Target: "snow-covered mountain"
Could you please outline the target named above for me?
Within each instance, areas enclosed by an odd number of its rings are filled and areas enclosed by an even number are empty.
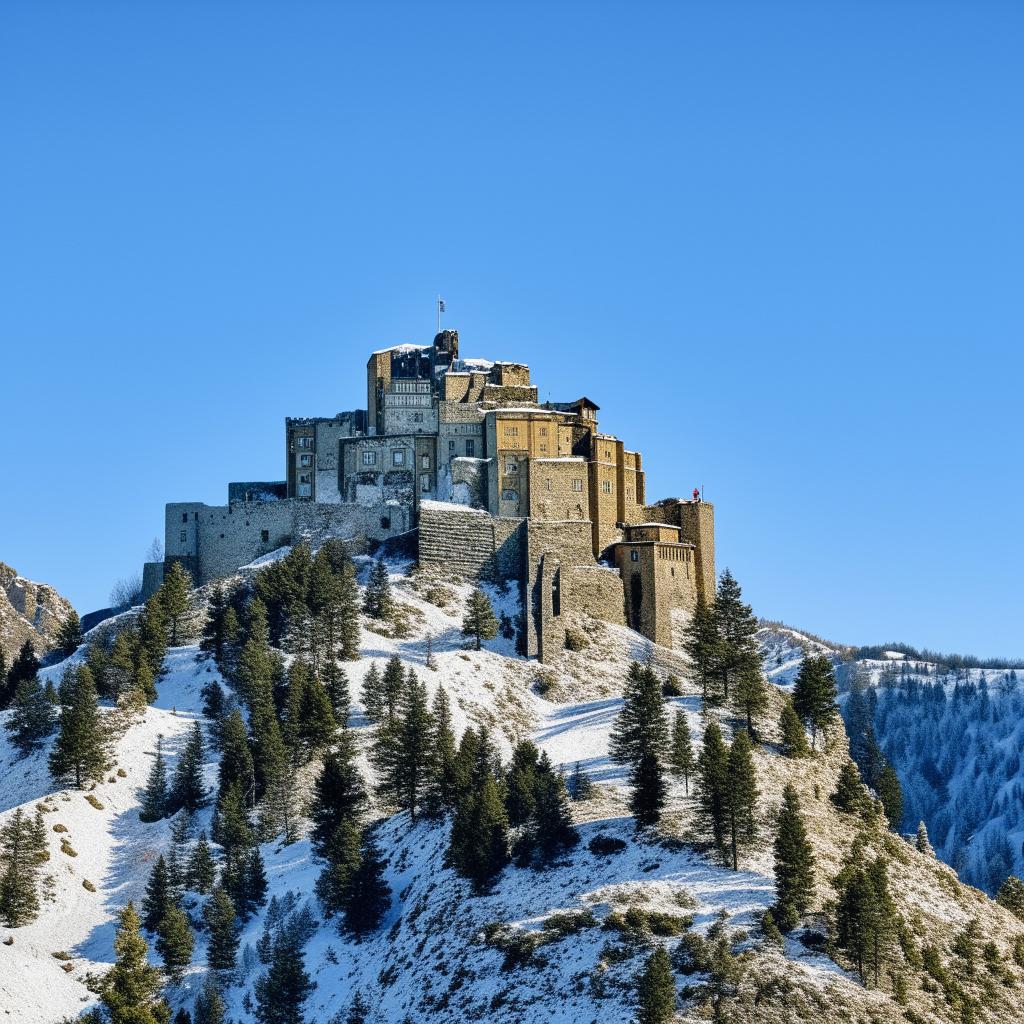
[[[1017,1021],[1024,966],[1013,958],[1022,923],[978,891],[961,884],[949,868],[876,824],[839,812],[829,800],[848,749],[838,729],[826,750],[809,761],[781,757],[776,723],[784,697],[773,686],[756,757],[761,836],[736,873],[719,865],[695,838],[695,804],[681,783],[672,783],[667,812],[656,835],[638,835],[627,810],[625,774],[608,757],[610,731],[630,661],[647,660],[663,675],[681,675],[683,692],[669,702],[686,713],[696,740],[711,715],[719,718],[727,738],[738,724],[726,710],[702,710],[697,689],[686,681],[686,661],[625,628],[585,622],[586,646],[545,667],[516,656],[512,642],[498,637],[479,652],[465,649],[459,630],[468,587],[424,578],[403,562],[390,563],[394,594],[410,609],[411,635],[400,640],[363,628],[360,660],[345,664],[354,698],[369,667],[395,654],[418,672],[432,693],[442,682],[452,700],[456,732],[469,725],[489,725],[506,756],[516,740],[529,737],[569,772],[578,762],[596,784],[593,798],[573,805],[582,841],[548,870],[507,867],[493,891],[479,897],[445,863],[448,823],[411,822],[404,813],[389,817],[378,830],[392,899],[381,929],[361,943],[344,936],[321,913],[312,889],[319,870],[307,840],[261,847],[278,916],[307,907],[315,922],[304,945],[304,964],[317,986],[305,1009],[308,1022],[342,1021],[357,992],[369,1004],[368,1022],[556,1022],[571,1024],[634,1019],[637,975],[656,943],[671,951],[680,987],[678,1020],[707,1020],[707,972],[686,953],[723,916],[742,968],[724,1004],[731,1021],[962,1021],[966,999],[976,1021]],[[201,689],[219,674],[193,643],[169,650],[156,699],[119,735],[108,777],[88,792],[53,787],[44,749],[21,760],[0,731],[0,825],[18,809],[42,811],[48,828],[52,890],[36,922],[0,934],[0,1020],[45,1024],[79,1016],[96,1002],[87,982],[112,963],[115,916],[129,899],[139,901],[155,858],[169,847],[169,822],[142,823],[138,808],[159,736],[173,761],[195,721],[203,723]],[[907,927],[897,981],[869,989],[824,952],[824,923],[790,935],[781,949],[761,935],[761,918],[775,897],[770,823],[786,782],[799,792],[817,860],[815,906],[823,909],[836,896],[831,883],[856,837],[889,858],[892,892]],[[252,991],[262,967],[256,949],[269,912],[264,908],[242,934],[242,965],[226,996],[231,1020],[253,1022]],[[792,630],[763,632],[768,675],[784,687],[790,683],[808,639]],[[990,941],[998,959],[967,977],[951,943],[975,919],[977,945]],[[205,936],[199,931],[192,968],[167,993],[174,1008],[190,1008],[205,976]],[[629,908],[661,913],[679,924],[674,935],[626,934],[620,924]],[[515,593],[488,588],[496,610],[517,613]],[[365,754],[372,728],[357,706],[351,723]],[[950,978],[958,969],[955,1002],[935,974],[941,967]],[[189,893],[185,905],[197,921],[203,898]],[[217,766],[211,753],[205,779],[214,786]],[[56,683],[67,663],[42,670]],[[194,823],[210,832],[209,808]],[[429,635],[435,668],[425,666]],[[295,780],[308,793],[310,777]]]

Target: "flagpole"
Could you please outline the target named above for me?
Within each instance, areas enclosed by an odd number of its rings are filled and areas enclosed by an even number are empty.
[[[437,300],[437,333],[440,334],[441,332],[441,298],[438,293]]]

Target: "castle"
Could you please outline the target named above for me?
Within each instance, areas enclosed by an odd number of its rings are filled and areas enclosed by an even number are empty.
[[[670,498],[647,505],[641,454],[626,450],[621,439],[598,430],[598,406],[586,396],[571,402],[540,402],[526,364],[460,358],[458,332],[445,329],[428,346],[400,345],[372,353],[367,364],[367,408],[327,417],[286,418],[284,481],[229,483],[226,506],[177,501],[166,506],[165,561],[144,566],[145,594],[158,587],[166,563],[179,560],[202,585],[286,544],[338,535],[359,545],[403,539],[413,545],[420,565],[437,567],[465,578],[518,581],[523,591],[525,653],[547,662],[564,646],[567,620],[583,615],[628,625],[659,643],[672,646],[698,599],[714,599],[714,506],[699,499]]]

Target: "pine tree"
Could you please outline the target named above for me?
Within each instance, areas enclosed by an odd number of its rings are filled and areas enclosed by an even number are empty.
[[[726,846],[727,813],[726,804],[727,797],[729,752],[717,721],[713,719],[705,729],[702,748],[697,763],[698,820],[702,829],[719,851],[724,853]]]
[[[869,802],[869,798],[856,766],[853,762],[848,760],[842,767],[838,777],[836,790],[831,797],[832,801],[839,809],[848,813],[860,814],[864,813]]]
[[[878,777],[875,787],[890,825],[894,829],[898,829],[903,819],[903,800],[902,789],[897,775],[890,762],[886,761]]]
[[[97,697],[92,675],[87,666],[79,665],[65,673],[65,683],[61,685],[68,700],[61,712],[59,732],[49,759],[50,773],[57,782],[72,779],[76,787],[81,789],[87,780],[101,779],[107,763],[105,735],[98,709]]]
[[[170,811],[170,796],[168,788],[166,766],[162,751],[162,736],[158,736],[156,753],[149,774],[146,787],[143,794],[139,814],[140,822],[154,822],[167,816]]]
[[[738,853],[741,848],[753,842],[757,834],[755,811],[758,792],[752,754],[752,744],[748,733],[743,729],[736,733],[729,752],[726,777],[725,808],[733,871],[738,869]]]
[[[592,798],[594,786],[587,772],[582,769],[581,763],[577,761],[568,785],[568,791],[573,802],[582,802]]]
[[[328,746],[332,741],[338,728],[331,700],[320,681],[314,675],[307,683],[303,691],[299,721],[299,739],[306,758]]]
[[[229,785],[226,791],[219,797],[214,818],[213,829],[214,838],[223,848],[226,872],[241,857],[245,856],[256,841],[246,809],[241,782],[235,781]]]
[[[1024,881],[1013,875],[1009,875],[1001,885],[996,896],[996,900],[999,904],[1024,921]],[[918,832],[919,840],[918,849],[921,850],[920,839],[923,826],[923,821]],[[934,856],[929,844],[927,851]],[[924,838],[927,843],[927,835],[925,831]]]
[[[115,637],[111,649],[106,673],[107,683],[114,700],[130,699],[136,687],[138,669],[141,659],[139,648],[137,631],[130,627],[120,631]]]
[[[629,670],[622,708],[616,718],[611,731],[610,756],[613,763],[636,767],[644,755],[650,753],[660,760],[667,752],[669,732],[660,682],[651,668],[634,662]]]
[[[482,646],[482,641],[489,640],[497,636],[498,628],[498,622],[490,601],[484,592],[479,588],[474,588],[468,600],[462,626],[462,634],[473,642],[474,648],[479,651]]]
[[[688,795],[690,778],[694,771],[695,765],[695,759],[690,730],[686,713],[681,710],[677,710],[674,717],[671,738],[669,758],[669,769],[674,776],[684,781],[685,791]]]
[[[774,855],[777,899],[772,912],[776,925],[785,932],[797,927],[800,918],[809,910],[814,890],[814,857],[808,838],[796,791],[790,783],[783,789],[783,802],[777,817],[774,845]]]
[[[282,929],[274,941],[268,971],[257,979],[255,986],[256,1003],[255,1016],[259,1024],[304,1024],[303,1006],[315,986],[305,969],[302,948],[288,929]]]
[[[221,733],[221,756],[218,775],[218,793],[222,796],[232,784],[239,783],[244,793],[253,792],[254,799],[255,777],[254,764],[249,742],[248,733],[240,711],[236,707],[225,721]]]
[[[250,600],[246,610],[247,626],[244,640],[238,653],[233,675],[243,701],[251,710],[255,701],[271,690],[274,671],[274,662],[271,650],[266,606],[258,596]]]
[[[630,809],[636,820],[637,829],[654,825],[659,821],[666,797],[666,788],[660,763],[656,755],[649,751],[642,754],[640,760],[631,770],[630,779],[631,790],[629,803]]]
[[[375,563],[371,571],[363,603],[363,611],[368,615],[376,619],[390,620],[394,613],[394,606],[388,570],[383,558],[379,558]]]
[[[472,882],[477,892],[486,891],[508,862],[508,819],[495,778],[488,772],[474,790],[461,796],[452,826],[449,857],[457,871]]]
[[[326,862],[316,882],[316,892],[328,916],[344,911],[350,892],[350,882],[360,862],[362,829],[354,818],[348,817],[338,821],[319,850],[319,856]]]
[[[424,811],[428,816],[437,817],[453,809],[456,804],[456,745],[452,724],[450,702],[443,686],[438,686],[431,708],[431,728],[430,748],[432,753],[431,770],[424,798]]]
[[[151,932],[155,932],[160,922],[174,903],[174,894],[172,881],[166,860],[161,853],[155,863],[146,886],[145,895],[141,904],[142,918],[142,927]]]
[[[34,920],[39,912],[38,878],[40,862],[48,855],[44,833],[41,840],[31,818],[20,807],[0,829],[0,915],[0,921],[12,928],[23,926]]]
[[[524,825],[534,814],[536,807],[536,792],[538,761],[540,756],[538,748],[530,740],[523,740],[518,743],[513,752],[506,777],[506,792],[505,803],[509,824],[514,827]]]
[[[358,865],[350,877],[345,904],[343,923],[346,930],[358,936],[364,936],[378,928],[390,904],[391,891],[384,878],[384,860],[371,832],[367,830],[363,836]]]
[[[191,815],[206,805],[208,793],[203,781],[204,745],[201,726],[196,720],[176,765],[171,792],[171,806],[174,810],[183,809]]]
[[[264,862],[258,847],[254,847],[250,852],[245,867],[245,895],[240,906],[236,900],[236,908],[244,917],[256,912],[266,901],[266,895],[268,887]]]
[[[216,876],[216,865],[205,832],[201,830],[196,843],[189,857],[186,874],[188,889],[206,895],[213,889]]]
[[[386,664],[382,679],[382,689],[384,701],[384,720],[390,723],[394,722],[395,716],[402,699],[402,695],[406,680],[406,676],[400,659],[397,655],[391,657]]]
[[[683,642],[683,649],[689,658],[694,670],[695,680],[701,687],[703,700],[707,704],[711,691],[718,677],[718,667],[721,651],[721,638],[718,631],[718,624],[713,612],[702,599],[698,599],[697,606],[686,627]]]
[[[657,946],[648,960],[645,968],[638,980],[637,990],[638,1006],[637,1018],[638,1024],[666,1024],[675,1017],[676,994],[675,983],[668,954],[662,946]]]
[[[736,675],[733,693],[733,704],[737,711],[745,717],[750,738],[756,738],[757,734],[753,720],[762,715],[768,707],[768,693],[759,658],[750,658]]]
[[[359,991],[357,991],[350,1004],[344,1020],[344,1024],[365,1024],[370,1011],[369,1005]]]
[[[191,960],[194,949],[194,936],[186,914],[179,906],[175,905],[170,907],[158,925],[155,947],[164,964],[164,968],[172,982],[179,983]]]
[[[382,722],[386,714],[386,703],[381,675],[376,662],[370,665],[364,677],[362,692],[362,702],[366,716],[373,722]]]
[[[52,702],[37,675],[19,683],[15,693],[11,709],[4,726],[20,755],[25,757],[41,747],[45,740],[52,735],[56,727],[56,713]]]
[[[163,582],[157,592],[166,617],[168,628],[168,641],[170,646],[178,646],[180,631],[190,608],[189,593],[192,583],[190,575],[178,561],[173,561],[165,574]]]
[[[425,654],[424,665],[429,670],[436,670],[437,665],[433,649],[433,635],[428,633],[426,637],[425,646]]]
[[[219,886],[214,889],[203,910],[203,917],[209,936],[207,955],[207,962],[210,969],[217,971],[231,971],[235,969],[240,936],[240,930],[234,904],[224,887]]]
[[[921,820],[918,825],[915,842],[915,847],[919,852],[928,856],[935,857],[935,851],[930,842],[925,822]],[[1007,883],[1011,880],[1007,878]]]
[[[351,696],[348,677],[345,671],[337,661],[330,661],[323,669],[323,684],[336,726],[346,727],[351,711]]]
[[[222,583],[217,581],[212,588],[200,641],[200,650],[213,659],[218,666],[223,662],[225,648],[225,617],[229,606]]]
[[[217,666],[223,675],[225,679],[233,683],[237,682],[237,670],[244,638],[244,633],[238,612],[235,607],[229,605],[224,614],[223,623],[223,649],[221,657],[217,662]]]
[[[800,758],[808,756],[810,752],[807,742],[805,728],[794,708],[792,698],[785,696],[779,724],[782,737],[782,751],[785,756],[792,758]]]
[[[372,760],[379,777],[377,792],[384,799],[402,810],[407,810],[414,822],[428,787],[432,756],[431,743],[431,725],[425,688],[410,669],[407,682],[401,694],[395,716],[378,728],[372,753]]]
[[[29,680],[37,675],[40,667],[40,663],[32,640],[25,640],[5,676],[0,673],[0,712],[9,706],[20,684]]]
[[[743,676],[760,670],[760,659],[756,642],[757,620],[750,606],[742,601],[741,588],[727,568],[719,580],[713,610],[719,640],[716,673],[722,685],[722,696],[727,703],[730,699],[730,685]]]
[[[833,720],[837,711],[835,674],[831,663],[826,656],[806,656],[803,661],[795,683],[792,696],[794,708],[799,717],[810,727],[812,734],[812,750],[816,744],[817,732],[826,730]]]
[[[138,640],[142,654],[146,661],[152,676],[157,677],[161,673],[167,646],[167,620],[159,594],[154,594],[146,603],[138,619]]]
[[[327,754],[324,758],[321,771],[315,783],[309,815],[312,821],[311,840],[314,851],[319,857],[325,857],[335,831],[343,821],[359,824],[368,807],[368,800],[362,776],[355,762],[356,752],[354,741],[348,731],[343,731],[336,750]]]
[[[579,843],[579,835],[574,825],[567,791],[562,777],[554,771],[546,754],[541,755],[534,783],[534,809],[528,831],[529,844],[536,852],[538,864],[542,866],[549,864],[560,854]]]
[[[171,1013],[170,1008],[160,996],[161,984],[160,971],[147,962],[147,945],[140,931],[140,921],[130,901],[119,916],[119,926],[114,943],[116,962],[100,983],[100,997],[109,1017],[109,1024],[169,1024]]]
[[[899,917],[889,889],[885,858],[879,857],[869,864],[863,864],[863,848],[856,844],[850,857],[834,883],[839,895],[836,907],[836,935],[839,946],[847,951],[856,964],[858,973],[866,985],[872,976],[876,986],[880,983],[883,964],[887,963],[899,926]]]
[[[56,636],[56,646],[65,658],[75,653],[82,640],[81,622],[76,611],[72,608],[61,624]]]
[[[193,1024],[226,1024],[226,1006],[212,978],[208,976],[201,991],[196,996],[193,1013]]]

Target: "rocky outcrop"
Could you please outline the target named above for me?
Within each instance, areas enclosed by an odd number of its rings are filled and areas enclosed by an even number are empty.
[[[0,561],[0,647],[6,654],[9,664],[27,638],[32,640],[39,655],[51,648],[60,625],[72,609],[70,602],[49,585],[22,578],[12,567]]]

